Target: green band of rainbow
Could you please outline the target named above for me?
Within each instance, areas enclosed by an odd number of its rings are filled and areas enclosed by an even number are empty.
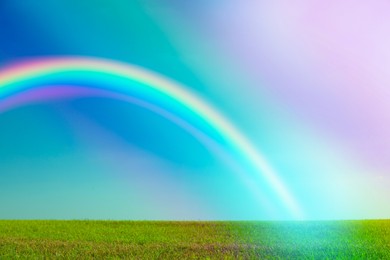
[[[35,61],[16,66],[0,71],[0,100],[28,89],[30,85],[25,83],[68,73],[70,74],[74,73],[84,75],[86,78],[91,72],[94,76],[98,73],[106,75],[110,75],[134,82],[140,83],[142,87],[136,90],[147,93],[152,91],[168,97],[189,110],[204,121],[220,135],[250,163],[257,175],[263,178],[274,191],[288,211],[296,218],[302,219],[302,212],[295,199],[282,182],[275,171],[270,165],[265,158],[245,137],[240,131],[212,106],[190,91],[186,88],[177,83],[142,68],[126,64],[102,59],[74,57],[39,59]],[[112,91],[125,93],[128,91],[115,87]],[[121,88],[129,87],[130,84],[126,85],[122,85]],[[28,87],[20,87],[24,85]]]

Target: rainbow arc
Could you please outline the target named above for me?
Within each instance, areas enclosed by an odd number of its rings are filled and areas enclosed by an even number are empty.
[[[252,145],[248,139],[223,115],[217,109],[184,86],[155,73],[139,67],[114,61],[93,58],[75,57],[54,57],[34,60],[0,70],[0,101],[35,88],[70,82],[74,85],[84,85],[88,82],[96,82],[95,87],[116,93],[128,95],[133,95],[153,103],[158,99],[163,99],[162,104],[172,103],[175,109],[182,109],[186,115],[191,114],[201,120],[207,127],[212,129],[227,142],[234,151],[247,161],[257,176],[262,178],[272,189],[283,205],[291,214],[294,218],[303,219],[303,213],[295,199],[262,153]],[[95,84],[90,84],[92,88]]]

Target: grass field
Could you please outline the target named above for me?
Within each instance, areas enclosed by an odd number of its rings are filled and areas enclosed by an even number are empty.
[[[336,258],[349,259],[390,259],[390,220],[366,221],[306,222],[188,222],[112,221],[19,221],[5,220],[0,222],[0,259],[17,258],[111,258],[164,259],[201,258],[222,259],[241,258],[248,259],[301,258],[312,259]]]

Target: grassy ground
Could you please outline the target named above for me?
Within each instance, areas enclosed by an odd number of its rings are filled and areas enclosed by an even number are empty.
[[[303,222],[158,222],[136,221],[0,221],[0,259],[17,258],[100,258],[171,259],[196,258],[229,259],[233,258],[254,259],[262,258],[271,259],[278,258],[289,259],[332,259],[336,258],[351,259],[390,259],[390,220],[376,221]]]

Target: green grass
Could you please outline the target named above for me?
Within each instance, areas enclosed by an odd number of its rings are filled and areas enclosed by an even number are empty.
[[[385,220],[369,221],[300,222],[186,222],[110,221],[19,221],[5,220],[0,222],[0,259],[29,258],[100,258],[172,259],[195,258],[228,259],[236,258],[249,259],[287,259],[332,259],[336,258],[349,259],[390,259],[390,221]]]

